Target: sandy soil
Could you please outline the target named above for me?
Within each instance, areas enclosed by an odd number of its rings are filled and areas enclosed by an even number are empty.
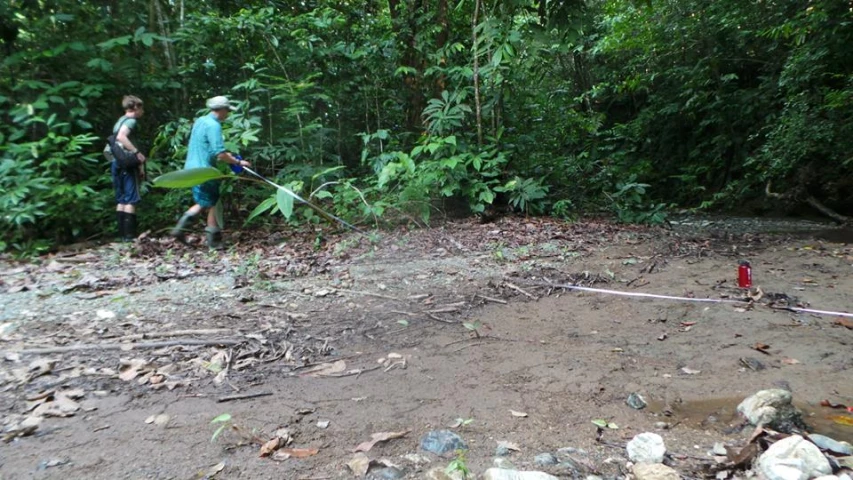
[[[37,263],[4,263],[0,299],[0,402],[6,431],[27,416],[44,417],[32,436],[7,436],[0,448],[0,478],[142,479],[231,478],[356,479],[347,467],[356,446],[378,432],[410,432],[403,437],[376,444],[366,455],[398,465],[409,478],[424,478],[427,471],[451,461],[418,450],[419,439],[428,431],[467,421],[454,429],[469,445],[465,463],[476,474],[491,466],[499,440],[519,446],[507,459],[520,468],[546,471],[564,479],[593,472],[615,479],[624,475],[625,443],[638,432],[657,431],[667,442],[671,465],[686,477],[698,477],[714,443],[743,444],[751,432],[735,428],[734,408],[740,400],[763,387],[789,387],[813,428],[841,440],[853,441],[853,428],[831,420],[839,412],[818,406],[822,399],[853,405],[851,331],[840,316],[794,313],[785,306],[853,312],[853,247],[796,234],[729,231],[705,223],[688,230],[649,229],[590,222],[576,224],[515,218],[484,225],[464,221],[429,230],[388,232],[365,238],[349,236],[233,236],[236,246],[224,253],[174,245],[165,240],[143,239],[133,246],[108,245],[46,257]],[[621,291],[716,299],[745,299],[745,292],[734,287],[740,258],[750,259],[761,296],[755,303],[696,303],[563,290],[555,285],[574,284]],[[306,458],[261,458],[259,446],[281,427],[288,428],[294,449],[318,449]],[[534,464],[534,455],[570,446],[588,451],[582,471]],[[228,413],[234,425],[212,441],[215,417]],[[641,393],[650,406],[636,411],[625,404],[630,393]],[[269,392],[273,395],[218,403],[223,396]],[[604,419],[619,426],[598,435],[593,419]]]

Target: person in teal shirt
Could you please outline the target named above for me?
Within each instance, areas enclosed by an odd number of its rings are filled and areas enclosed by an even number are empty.
[[[217,161],[224,161],[232,165],[251,166],[250,162],[238,159],[225,149],[221,125],[235,108],[225,96],[217,96],[207,100],[206,105],[210,113],[197,119],[194,123],[190,137],[184,169],[214,167]],[[188,222],[204,210],[207,210],[207,225],[206,229],[207,245],[212,248],[218,247],[221,243],[221,226],[217,224],[216,216],[216,208],[219,198],[219,181],[209,181],[192,188],[195,204],[186,211],[171,232],[172,236],[182,242],[185,241],[185,229]]]

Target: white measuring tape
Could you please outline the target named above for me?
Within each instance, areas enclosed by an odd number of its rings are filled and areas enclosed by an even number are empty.
[[[744,304],[749,302],[743,300],[700,298],[695,298],[654,294],[637,292],[629,292],[605,289],[578,286],[569,284],[555,284],[535,283],[536,286],[550,287],[590,292],[633,297],[652,298],[670,300],[695,302],[706,303],[717,303]],[[825,315],[839,316],[853,318],[853,313],[840,312],[791,307],[785,307],[786,310],[797,312]]]

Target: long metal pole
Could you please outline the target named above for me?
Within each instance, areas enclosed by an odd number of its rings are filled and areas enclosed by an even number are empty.
[[[303,203],[321,214],[324,218],[335,221],[359,233],[365,234],[365,232],[342,219],[326,212],[319,207],[300,196],[291,190],[272,181],[248,167],[243,167],[241,168],[268,184],[284,192],[298,201]]]

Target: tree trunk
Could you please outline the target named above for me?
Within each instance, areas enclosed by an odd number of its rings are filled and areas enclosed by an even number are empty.
[[[447,12],[447,0],[438,0],[437,15],[437,22],[440,28],[436,40],[437,51],[442,52],[446,45],[449,34],[449,28]],[[440,97],[441,92],[446,89],[446,76],[442,73],[436,80],[434,96]],[[440,66],[442,67],[446,66],[446,58],[443,54],[439,62]]]
[[[421,117],[425,102],[424,96],[421,90],[423,65],[416,48],[416,39],[418,31],[417,15],[420,10],[425,6],[426,0],[408,0],[401,5],[400,0],[388,0],[393,31],[397,38],[397,43],[401,51],[401,65],[414,70],[415,74],[408,74],[403,77],[403,96],[405,112],[406,129],[411,132],[419,130],[421,122]]]
[[[159,34],[164,37],[169,38],[171,34],[168,28],[166,20],[159,0],[152,0],[159,28]],[[174,69],[174,65],[172,47],[171,43],[167,40],[163,40],[162,44],[167,67],[170,71]]]
[[[472,19],[473,54],[473,78],[475,102],[475,109],[477,132],[478,146],[482,146],[483,141],[481,107],[479,85],[479,62],[478,39],[476,30],[481,0],[475,0],[475,7]]]

